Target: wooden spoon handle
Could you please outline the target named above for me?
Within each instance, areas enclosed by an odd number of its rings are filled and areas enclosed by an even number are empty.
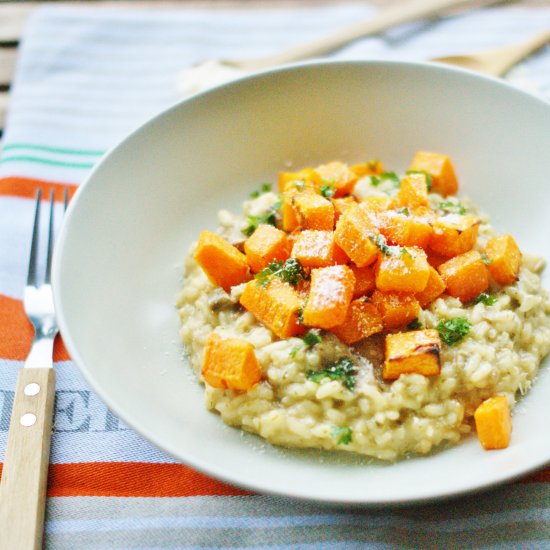
[[[379,33],[397,25],[416,20],[436,14],[447,8],[462,4],[467,4],[466,0],[412,0],[405,3],[400,2],[393,6],[377,13],[369,20],[354,24],[322,39],[290,48],[273,56],[254,60],[245,60],[229,63],[244,70],[252,70],[291,62],[313,57],[333,51],[353,41],[365,36]]]
[[[549,29],[536,35],[532,38],[524,42],[512,46],[502,51],[501,63],[495,75],[499,76],[505,73],[519,62],[527,57],[550,42],[550,29]]]
[[[0,550],[39,550],[42,546],[47,480],[55,388],[55,372],[53,368],[22,368],[18,375],[7,445],[0,485]]]

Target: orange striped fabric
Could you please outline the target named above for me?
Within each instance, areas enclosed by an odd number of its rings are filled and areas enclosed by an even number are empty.
[[[41,189],[43,196],[48,196],[53,189],[55,195],[55,200],[62,200],[64,187],[68,189],[68,195],[69,199],[76,193],[77,186],[73,184],[66,184],[22,177],[6,177],[0,179],[0,196],[11,196],[23,198],[34,198],[36,194],[37,189]]]

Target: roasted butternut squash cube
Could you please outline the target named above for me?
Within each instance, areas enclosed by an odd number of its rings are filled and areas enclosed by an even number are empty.
[[[414,247],[404,248],[399,253],[379,256],[375,269],[376,283],[376,287],[380,290],[386,292],[409,292],[414,293],[421,292],[425,288],[428,281],[430,271],[430,267],[428,263],[426,254],[422,249]]]
[[[250,390],[262,379],[262,371],[255,354],[253,345],[245,340],[233,338],[223,339],[216,333],[211,333],[206,342],[202,372],[203,378],[209,385],[216,388],[246,391]]]
[[[511,235],[504,234],[490,239],[487,243],[485,248],[488,260],[487,266],[494,280],[501,285],[510,285],[517,281],[522,259],[522,255],[520,250],[515,241]]]
[[[428,249],[427,253],[428,259],[429,264],[436,269],[442,264],[449,260],[449,258],[445,256],[440,255],[429,249]]]
[[[422,248],[426,247],[432,236],[433,230],[430,222],[424,214],[420,215],[416,215],[412,209],[403,208],[398,210],[391,210],[380,212],[376,215],[377,223],[380,231],[386,238],[389,244],[404,246],[418,246]]]
[[[302,315],[303,323],[308,326],[328,329],[341,324],[345,321],[348,309],[352,299],[355,282],[355,278],[350,268],[344,265],[337,265],[328,267],[313,269],[311,273],[311,282],[309,294]]]
[[[421,307],[423,308],[440,296],[445,290],[445,283],[434,267],[430,266],[429,271],[429,277],[425,288],[423,291],[416,293],[416,298],[419,302]]]
[[[421,308],[419,303],[413,293],[383,292],[375,289],[370,299],[371,303],[377,308],[381,315],[385,328],[389,330],[401,327],[409,323],[418,317]]]
[[[281,205],[282,229],[287,232],[291,232],[300,227],[300,223],[294,203],[294,196],[299,193],[311,194],[315,195],[318,194],[318,190],[316,186],[308,180],[302,181],[290,180],[285,185],[285,190],[281,196]]]
[[[415,173],[413,174],[407,174],[401,181],[400,188],[397,197],[399,204],[404,207],[414,208],[422,206],[428,206],[428,189],[426,175],[422,173]]]
[[[448,214],[437,219],[433,224],[433,232],[429,242],[429,248],[441,256],[451,257],[459,255],[471,250],[476,243],[480,221],[475,216],[454,214]]]
[[[438,331],[433,329],[420,330],[385,335],[385,359],[383,367],[383,378],[390,380],[397,379],[400,375],[414,373],[426,376],[434,376],[439,374],[441,369],[440,360],[441,343]]]
[[[447,155],[430,152],[418,151],[415,156],[410,167],[410,171],[422,171],[426,172],[432,176],[432,191],[439,193],[444,196],[455,194],[458,190],[458,182],[452,162]]]
[[[378,232],[368,217],[358,205],[353,205],[339,218],[335,231],[335,241],[344,251],[347,255],[359,268],[370,264],[374,262],[378,255],[378,248],[370,238]]]
[[[222,237],[209,231],[203,231],[200,235],[194,255],[194,257],[212,283],[223,288],[226,292],[230,291],[231,287],[240,284],[246,280],[248,273],[248,263],[245,255],[241,253],[238,249],[230,244]]]
[[[508,447],[512,429],[512,425],[511,414],[507,399],[504,395],[498,395],[482,402],[477,408],[474,415],[477,433],[480,442],[486,450],[502,449]]]
[[[317,167],[315,170],[322,180],[322,185],[329,185],[333,191],[336,198],[345,196],[351,193],[358,178],[356,174],[352,171],[350,169],[346,163],[335,161]]]
[[[301,265],[305,267],[316,268],[339,264],[345,264],[348,260],[346,255],[339,246],[334,242],[334,231],[304,230],[297,235],[292,248],[292,256],[300,261]]]
[[[371,293],[376,288],[375,277],[375,270],[373,266],[358,267],[353,264],[349,265],[353,272],[355,277],[354,298],[363,297]]]
[[[479,252],[475,251],[470,251],[452,258],[439,266],[438,270],[446,286],[446,293],[454,297],[458,298],[463,302],[467,302],[473,299],[486,290],[489,286],[489,273],[485,265]]]
[[[347,197],[336,198],[330,199],[334,207],[335,215],[335,222],[337,222],[341,215],[352,205],[356,203],[355,197],[351,196],[345,196]]]
[[[356,177],[361,178],[370,175],[377,175],[382,174],[385,170],[384,166],[380,160],[374,160],[366,162],[353,165],[349,168],[358,176]]]
[[[280,172],[278,180],[279,192],[282,193],[292,188],[298,191],[302,191],[306,189],[315,190],[323,183],[320,177],[312,168],[305,168],[297,172]]]
[[[318,194],[300,192],[302,193],[297,193],[292,196],[292,205],[297,215],[299,226],[303,229],[334,230],[334,207],[331,201]]]
[[[247,282],[240,298],[241,305],[255,316],[259,321],[280,338],[286,338],[303,333],[304,329],[298,320],[298,314],[303,305],[303,300],[297,292],[288,284],[273,276],[267,285],[263,286],[254,280]]]
[[[244,242],[244,249],[249,266],[253,272],[258,272],[265,268],[274,260],[283,261],[289,258],[292,246],[286,233],[271,225],[264,224],[260,224],[251,236]]]
[[[384,327],[381,316],[374,305],[363,299],[358,299],[351,302],[344,323],[334,327],[331,330],[344,344],[349,345],[382,331]]]
[[[369,196],[360,201],[361,208],[366,212],[370,214],[375,214],[386,211],[392,209],[396,206],[396,200],[390,197],[381,197]]]

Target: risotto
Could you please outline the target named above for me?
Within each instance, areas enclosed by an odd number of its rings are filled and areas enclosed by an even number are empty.
[[[218,233],[204,232],[187,254],[182,290],[177,301],[181,322],[181,334],[194,374],[204,383],[206,408],[219,414],[225,423],[259,435],[275,445],[348,451],[392,461],[409,454],[426,454],[440,446],[456,443],[476,429],[484,448],[503,448],[509,443],[509,410],[534,382],[541,359],[550,351],[550,302],[538,276],[545,265],[541,258],[520,253],[511,236],[497,235],[484,215],[466,198],[456,199],[457,181],[448,156],[418,152],[407,175],[386,172],[379,161],[352,166],[334,162],[317,168],[279,175],[279,194],[266,185],[245,201],[240,215],[220,210]],[[219,256],[203,253],[207,237],[232,249]]]

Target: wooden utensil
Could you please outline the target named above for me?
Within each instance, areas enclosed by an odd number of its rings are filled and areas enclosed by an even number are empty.
[[[520,61],[544,46],[550,42],[550,29],[548,29],[523,42],[494,49],[486,50],[471,54],[448,56],[433,58],[432,61],[456,66],[484,73],[493,76],[502,76]]]

